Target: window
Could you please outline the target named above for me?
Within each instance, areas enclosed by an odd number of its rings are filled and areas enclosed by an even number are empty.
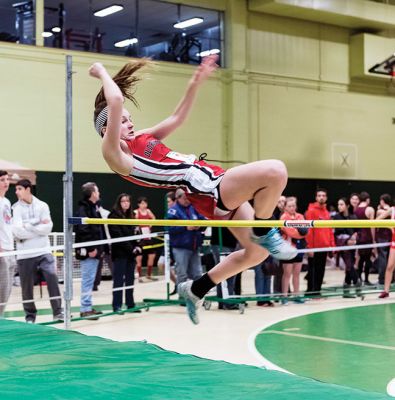
[[[35,44],[35,17],[33,1],[0,0],[0,41],[13,42],[27,44]]]
[[[150,57],[154,59],[192,64],[199,63],[202,57],[210,52],[219,54],[223,59],[223,13],[218,11],[181,5],[155,0],[66,0],[61,4],[56,0],[45,0],[45,46],[134,57]],[[178,22],[182,22],[193,18],[198,18],[198,24],[189,27],[179,28],[173,26]],[[100,17],[93,14],[113,5],[117,6],[112,14]]]

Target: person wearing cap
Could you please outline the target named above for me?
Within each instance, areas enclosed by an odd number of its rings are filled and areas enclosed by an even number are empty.
[[[203,240],[203,232],[199,227],[189,226],[176,226],[168,228],[170,239],[170,243],[175,261],[176,265],[176,273],[177,279],[176,284],[177,288],[180,283],[185,282],[189,279],[195,280],[202,276],[202,267],[199,250]],[[185,192],[182,188],[178,188],[175,193],[176,200],[173,206],[168,209],[167,216],[168,219],[188,220],[201,220],[205,218],[197,212],[188,199]]]

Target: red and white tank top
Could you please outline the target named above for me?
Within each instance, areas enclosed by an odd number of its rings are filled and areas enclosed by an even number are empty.
[[[134,166],[129,176],[122,176],[126,179],[136,184],[143,186],[170,189],[174,189],[179,186],[183,187],[190,193],[212,194],[219,184],[224,174],[225,170],[217,166],[209,164],[202,160],[200,162],[194,154],[187,155],[175,152],[170,149],[152,135],[150,134],[143,134],[137,136],[133,139],[126,142],[133,155],[134,162]]]
[[[153,219],[152,216],[151,211],[150,213],[148,209],[147,208],[146,213],[142,213],[140,209],[136,209],[135,212],[135,218],[138,219]],[[150,234],[151,232],[151,226],[145,225],[141,225],[140,228],[142,234]]]

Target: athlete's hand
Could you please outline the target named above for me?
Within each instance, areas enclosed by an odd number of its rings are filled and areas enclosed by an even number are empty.
[[[106,70],[104,66],[100,63],[96,62],[98,63],[94,63],[89,69],[89,75],[96,78],[100,79],[103,73],[107,71]]]
[[[217,63],[218,59],[218,55],[212,55],[205,57],[199,66],[196,70],[192,78],[192,82],[199,84],[203,83],[218,67]]]

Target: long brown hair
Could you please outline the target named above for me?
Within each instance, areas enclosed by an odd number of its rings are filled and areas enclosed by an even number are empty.
[[[113,78],[114,82],[118,85],[124,97],[132,101],[135,106],[138,107],[138,103],[134,96],[136,89],[136,83],[143,78],[140,76],[136,76],[135,73],[142,68],[152,63],[148,58],[143,58],[136,61],[131,61],[124,65],[121,69]],[[95,121],[100,112],[106,107],[107,103],[105,97],[103,88],[102,87],[95,100],[95,104],[94,119]]]
[[[125,218],[131,219],[133,218],[133,214],[132,199],[130,195],[126,193],[122,193],[118,195],[114,204],[113,209],[114,210]],[[124,211],[123,210],[121,205],[121,201],[123,197],[127,197],[129,199],[130,203],[128,210]]]

